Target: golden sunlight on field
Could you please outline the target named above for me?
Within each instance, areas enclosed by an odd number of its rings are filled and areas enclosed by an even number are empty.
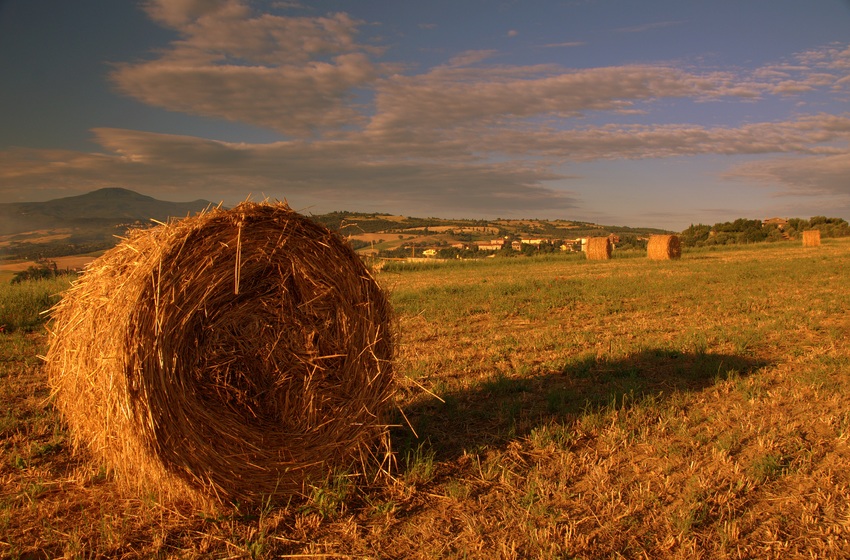
[[[76,255],[72,256],[57,257],[50,260],[56,263],[58,269],[62,270],[66,269],[77,270],[81,269],[94,260],[97,256],[87,255]],[[25,270],[32,266],[38,266],[38,263],[31,261],[23,261],[21,262],[0,264],[0,271],[4,271],[17,272]]]
[[[0,554],[11,557],[104,557],[528,558],[777,559],[850,557],[850,335],[850,239],[826,239],[816,248],[790,242],[683,251],[680,259],[651,261],[643,251],[594,262],[569,254],[431,265],[389,264],[375,277],[390,296],[397,323],[395,366],[399,385],[390,437],[396,460],[391,473],[336,472],[287,500],[229,506],[212,513],[181,502],[164,507],[151,492],[119,498],[119,483],[85,451],[73,455],[68,430],[53,408],[41,356],[46,352],[44,332],[1,334],[0,397],[10,410],[1,420]]]

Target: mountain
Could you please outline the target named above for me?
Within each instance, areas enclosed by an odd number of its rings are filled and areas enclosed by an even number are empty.
[[[51,200],[44,202],[0,203],[0,235],[11,235],[39,230],[78,229],[90,230],[94,227],[106,227],[137,222],[149,223],[151,219],[164,221],[171,217],[181,217],[198,212],[210,206],[211,202],[203,200],[182,203],[163,201],[122,188],[104,188],[82,195]]]
[[[166,222],[170,217],[181,218],[215,205],[205,200],[178,203],[159,200],[122,188],[104,188],[86,194],[40,202],[10,203],[0,203],[0,260],[35,260],[90,253],[106,250],[116,244],[119,236],[125,235],[129,226],[144,227],[152,224],[151,220]]]

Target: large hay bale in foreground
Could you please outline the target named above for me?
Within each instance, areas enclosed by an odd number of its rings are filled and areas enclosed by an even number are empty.
[[[820,246],[821,240],[820,230],[807,230],[802,232],[802,242],[804,247],[813,247]]]
[[[613,249],[611,241],[609,237],[592,237],[587,239],[586,248],[586,255],[588,260],[606,260],[611,258],[612,250]]]
[[[678,235],[651,235],[648,241],[647,248],[647,256],[653,260],[666,260],[677,259],[681,257],[681,244]]]
[[[308,484],[322,482],[334,469],[358,469],[369,456],[386,457],[388,441],[384,417],[394,389],[389,306],[384,294],[354,252],[337,236],[280,204],[245,203],[229,211],[218,209],[150,229],[133,231],[123,242],[92,263],[54,310],[50,348],[46,360],[57,406],[71,428],[76,444],[85,446],[113,472],[126,490],[158,491],[162,499],[254,502],[302,493]]]

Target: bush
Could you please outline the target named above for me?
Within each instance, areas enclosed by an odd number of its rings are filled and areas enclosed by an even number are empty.
[[[17,330],[32,331],[42,326],[48,320],[45,312],[59,301],[61,292],[70,285],[71,277],[66,275],[60,275],[55,277],[24,281],[20,280],[12,284],[0,284],[0,329],[11,332]]]

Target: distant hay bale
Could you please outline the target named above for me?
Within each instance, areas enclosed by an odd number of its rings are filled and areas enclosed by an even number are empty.
[[[586,250],[587,259],[592,260],[606,260],[611,258],[612,250],[612,244],[609,237],[592,237],[587,239]]]
[[[821,240],[820,230],[807,230],[802,232],[802,241],[804,247],[813,247],[820,246]]]
[[[647,248],[647,254],[650,259],[655,260],[666,260],[677,259],[681,257],[681,247],[680,238],[676,235],[651,235],[648,241]]]
[[[394,389],[390,311],[387,299],[356,254],[339,237],[281,204],[244,202],[232,210],[216,209],[146,230],[132,231],[126,240],[93,262],[53,311],[50,348],[45,359],[57,407],[70,426],[76,447],[82,445],[111,470],[126,491],[157,491],[163,500],[184,499],[206,503],[281,499],[304,492],[308,484],[320,483],[335,471],[360,472],[370,458],[386,458],[389,451],[385,417]]]

